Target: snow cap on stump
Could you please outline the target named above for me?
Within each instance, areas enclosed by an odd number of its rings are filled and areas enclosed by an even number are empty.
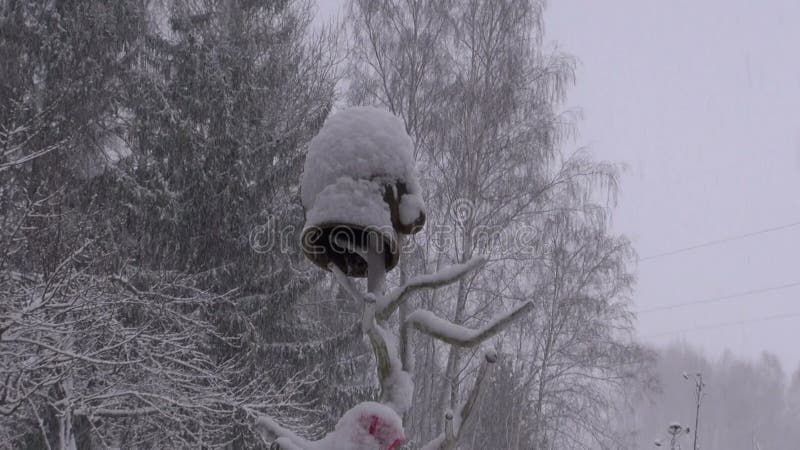
[[[413,144],[401,120],[385,110],[371,107],[356,107],[343,110],[332,115],[311,142],[301,180],[301,196],[306,215],[306,223],[303,235],[303,248],[306,256],[319,266],[328,269],[328,264],[334,263],[348,276],[366,276],[366,264],[362,258],[342,247],[341,242],[348,242],[360,247],[367,244],[367,235],[373,235],[384,243],[387,271],[397,264],[399,257],[398,234],[417,233],[425,223],[424,205],[414,167]]]

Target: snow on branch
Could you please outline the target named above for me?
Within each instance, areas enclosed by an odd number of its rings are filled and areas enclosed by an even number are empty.
[[[208,318],[222,302],[232,301],[228,296],[206,292],[199,288],[198,276],[158,271],[152,272],[136,267],[123,267],[118,276],[95,275],[76,267],[72,257],[60,270],[47,276],[36,274],[21,278],[0,270],[0,378],[0,428],[11,420],[30,420],[34,423],[44,423],[40,411],[56,411],[67,428],[73,417],[84,417],[93,423],[102,419],[103,427],[96,430],[97,439],[108,442],[126,430],[132,420],[149,433],[148,442],[159,442],[163,448],[187,448],[223,446],[228,439],[231,427],[250,425],[250,417],[268,413],[279,419],[290,418],[304,413],[305,405],[298,400],[300,391],[311,379],[290,380],[282,386],[275,386],[268,377],[254,377],[245,384],[232,385],[232,380],[243,380],[251,372],[244,357],[217,357],[206,349],[213,344],[220,354],[240,344],[237,336],[221,336],[217,327]],[[247,418],[239,414],[244,408],[253,411]]]
[[[275,420],[268,416],[264,415],[260,415],[255,422],[256,428],[262,435],[265,439],[269,439],[274,436],[278,438],[276,442],[285,450],[306,449],[310,448],[310,441],[306,440],[280,425]]]
[[[486,258],[479,256],[471,259],[465,263],[449,266],[435,273],[418,276],[385,294],[381,293],[385,274],[381,259],[372,258],[374,249],[359,249],[369,266],[369,292],[362,294],[342,270],[333,263],[329,267],[337,282],[355,301],[363,303],[361,329],[370,342],[376,361],[378,379],[381,386],[381,404],[364,403],[357,405],[343,417],[336,429],[320,441],[311,442],[297,436],[268,417],[261,417],[257,422],[259,429],[277,437],[276,444],[285,450],[331,450],[341,448],[341,443],[350,441],[343,433],[345,429],[366,431],[384,449],[392,449],[404,440],[400,416],[410,409],[413,392],[413,379],[400,358],[394,336],[382,326],[400,306],[410,293],[425,288],[436,288],[455,282],[486,263]],[[477,329],[471,329],[439,318],[430,311],[419,309],[410,314],[400,325],[402,337],[409,326],[451,345],[462,347],[474,346],[497,334],[518,317],[532,309],[533,303],[527,302],[494,318],[487,324]],[[488,351],[466,400],[455,413],[447,410],[445,432],[423,447],[430,450],[454,448],[463,425],[474,408],[491,364],[496,361],[496,354]],[[375,434],[377,423],[385,423],[385,436]],[[347,417],[358,418],[350,425],[344,426]],[[356,413],[357,410],[372,411],[368,414]],[[359,446],[355,448],[374,448]]]
[[[73,410],[73,414],[79,416],[84,416],[92,418],[95,417],[126,417],[146,415],[157,414],[160,412],[159,408],[153,407],[144,407],[142,408],[116,409],[103,408],[85,409],[80,408]]]
[[[387,320],[405,299],[407,295],[421,289],[428,288],[435,288],[450,284],[460,279],[469,273],[477,269],[486,263],[487,259],[482,256],[477,256],[464,263],[452,265],[444,268],[435,273],[420,275],[415,277],[406,283],[394,289],[381,298],[378,302],[376,315],[379,320]]]
[[[376,361],[378,379],[381,386],[381,399],[396,411],[403,413],[410,408],[413,391],[413,383],[410,378],[410,374],[405,371],[399,357],[395,341],[387,331],[375,322],[375,311],[378,300],[375,294],[369,292],[364,295],[360,295],[350,280],[335,264],[330,264],[330,268],[339,284],[355,299],[363,301],[362,325],[362,331],[369,339]]]
[[[497,316],[488,323],[479,329],[471,329],[440,318],[428,310],[418,309],[408,315],[404,326],[412,326],[416,329],[435,338],[452,345],[462,347],[472,347],[500,332],[503,328],[533,307],[533,302],[529,301],[508,312]]]

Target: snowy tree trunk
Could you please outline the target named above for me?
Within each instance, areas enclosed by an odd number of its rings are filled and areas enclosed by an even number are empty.
[[[370,240],[367,251],[367,259],[368,271],[367,288],[368,292],[378,297],[382,295],[385,288],[386,273],[384,252],[382,250],[382,245],[374,234],[369,234],[369,240]]]
[[[460,390],[459,370],[461,365],[461,353],[462,349],[456,346],[452,346],[449,351],[445,374],[444,384],[441,389],[441,397],[440,404],[443,410],[449,409],[454,410],[458,402]],[[455,319],[454,323],[460,325],[464,323],[466,314],[467,300],[469,294],[469,290],[467,280],[461,279],[458,284],[456,307],[454,314]],[[471,260],[473,254],[472,229],[472,217],[468,217],[463,226],[461,239],[462,245],[462,250],[461,261],[464,262]],[[439,421],[438,433],[442,431],[444,424],[441,418]]]
[[[399,345],[400,359],[403,369],[412,374],[414,373],[414,366],[413,360],[414,356],[412,347],[411,337],[406,327],[401,326],[400,330]],[[408,302],[405,302],[399,306],[399,320],[401,324],[405,323],[410,312],[410,306]],[[406,284],[407,279],[407,269],[405,260],[401,260],[400,265],[400,285]],[[402,414],[403,423],[407,424],[411,422],[411,418],[412,410],[410,409]]]
[[[73,427],[72,397],[74,389],[74,379],[72,374],[68,374],[60,384],[65,402],[64,411],[58,417],[58,450],[77,450],[77,445],[74,434]]]

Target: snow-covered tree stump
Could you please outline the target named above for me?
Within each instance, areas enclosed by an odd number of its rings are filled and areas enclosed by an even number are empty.
[[[420,275],[389,291],[385,291],[386,274],[399,262],[399,235],[419,232],[426,218],[413,163],[413,145],[401,121],[386,111],[373,108],[352,108],[333,115],[311,143],[301,182],[303,204],[306,210],[306,226],[303,233],[303,250],[311,261],[334,274],[337,281],[350,296],[363,307],[362,330],[369,341],[375,357],[381,392],[380,403],[361,402],[344,414],[333,431],[318,441],[307,441],[264,415],[258,418],[257,425],[284,450],[340,450],[395,449],[405,440],[401,417],[411,409],[414,386],[408,361],[400,357],[407,354],[407,339],[396,342],[388,327],[391,317],[414,291],[440,287],[455,282],[485,264],[484,257],[476,257],[462,264],[452,265],[432,274]],[[448,344],[461,347],[473,347],[495,335],[516,318],[531,309],[534,304],[527,302],[507,313],[497,317],[480,329],[469,329],[438,317],[429,311],[419,309],[409,314],[401,324],[400,336],[407,336],[411,328]],[[454,448],[464,423],[473,409],[490,367],[497,357],[493,352],[487,352],[466,401],[455,411],[442,411],[446,419],[445,432],[423,447],[428,450]],[[360,293],[349,277],[367,277],[367,293]]]

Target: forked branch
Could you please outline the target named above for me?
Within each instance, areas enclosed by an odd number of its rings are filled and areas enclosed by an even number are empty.
[[[383,321],[388,320],[406,298],[410,294],[418,290],[426,288],[435,288],[450,284],[460,279],[469,273],[477,269],[486,263],[486,258],[482,256],[477,256],[462,264],[456,264],[445,268],[433,274],[426,274],[417,276],[410,280],[406,283],[390,291],[379,300],[377,307],[377,311],[376,318]]]
[[[378,253],[376,243],[370,242],[367,248],[358,248],[351,246],[350,250],[362,255],[368,263],[368,292],[362,295],[353,283],[334,263],[329,268],[342,288],[355,300],[363,303],[361,330],[369,339],[376,361],[378,378],[382,389],[382,402],[402,416],[410,406],[410,394],[414,388],[407,368],[403,366],[390,334],[380,325],[390,318],[411,293],[421,289],[440,287],[457,281],[484,264],[486,259],[480,256],[461,264],[448,267],[435,273],[418,276],[387,293],[382,293],[385,274],[382,255]],[[500,332],[509,324],[533,307],[533,302],[526,302],[510,311],[494,318],[487,324],[477,329],[468,328],[437,317],[430,311],[419,309],[410,314],[401,325],[403,333],[407,333],[408,327],[413,327],[419,331],[453,346],[470,347],[477,345]],[[486,355],[466,400],[455,412],[447,410],[446,415],[445,432],[423,447],[424,450],[442,450],[455,448],[463,426],[474,409],[491,365],[497,360],[493,351]],[[278,437],[277,444],[285,450],[306,449],[311,443],[279,425],[272,419],[263,416],[256,421],[259,429]]]
[[[497,334],[518,317],[526,313],[533,307],[533,303],[528,301],[507,313],[497,316],[484,326],[477,329],[472,329],[459,325],[438,317],[428,310],[418,309],[410,314],[403,325],[405,327],[412,326],[419,331],[451,345],[462,347],[472,347]]]

